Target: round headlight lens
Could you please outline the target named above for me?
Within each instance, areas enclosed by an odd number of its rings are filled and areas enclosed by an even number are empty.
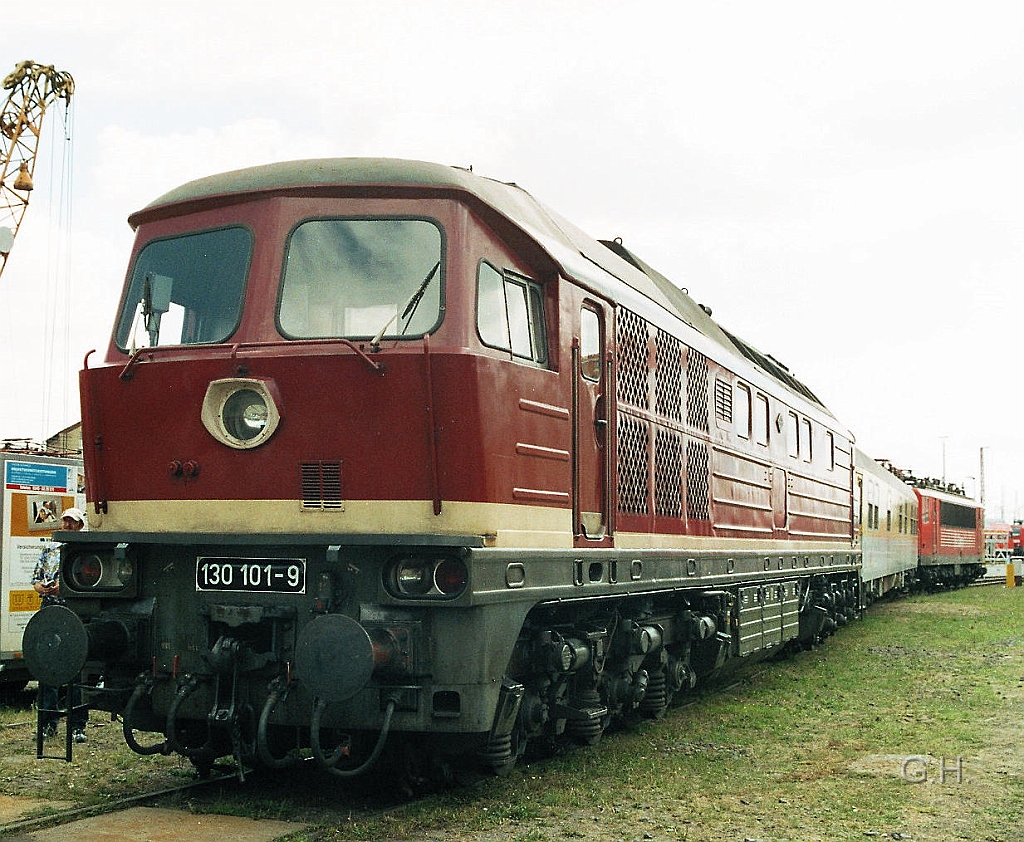
[[[78,556],[73,560],[70,571],[73,585],[79,588],[93,588],[101,581],[103,573],[103,562],[97,555],[88,554]]]
[[[395,570],[395,584],[399,592],[405,595],[416,596],[426,594],[432,586],[431,566],[423,560],[409,559],[398,564]]]
[[[131,560],[123,559],[118,562],[117,571],[117,577],[122,585],[127,584],[132,578],[134,574],[134,566]]]
[[[216,440],[229,447],[241,450],[256,448],[265,443],[275,432],[282,418],[279,406],[280,399],[274,380],[251,378],[227,378],[210,381],[201,408],[201,419],[205,428]]]
[[[468,571],[464,563],[457,559],[446,559],[438,563],[434,571],[434,584],[438,591],[447,596],[452,596],[461,592],[466,586],[468,579]]]
[[[241,389],[233,394],[225,401],[222,413],[224,428],[233,437],[242,441],[248,441],[260,435],[266,427],[269,413],[266,401],[259,393],[251,389]]]

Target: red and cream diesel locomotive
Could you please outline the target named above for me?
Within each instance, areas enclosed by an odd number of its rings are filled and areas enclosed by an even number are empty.
[[[170,192],[129,218],[137,236],[111,342],[101,363],[88,356],[80,381],[91,530],[63,535],[62,590],[68,605],[39,612],[26,635],[26,657],[47,684],[85,679],[90,706],[121,714],[127,743],[140,752],[180,752],[204,771],[219,757],[279,767],[308,752],[333,775],[359,775],[387,751],[426,775],[469,763],[501,771],[538,737],[593,742],[616,720],[659,716],[674,697],[733,664],[821,638],[855,615],[862,603],[861,548],[855,534],[853,437],[784,366],[721,328],[704,308],[616,241],[594,241],[517,187],[447,166],[386,159],[330,159],[273,164],[200,179]]]

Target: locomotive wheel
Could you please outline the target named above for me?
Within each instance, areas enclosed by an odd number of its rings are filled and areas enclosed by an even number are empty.
[[[445,789],[458,780],[456,768],[444,758],[430,751],[423,741],[412,738],[403,741],[388,758],[388,762],[395,772],[395,777],[403,791],[411,797]]]

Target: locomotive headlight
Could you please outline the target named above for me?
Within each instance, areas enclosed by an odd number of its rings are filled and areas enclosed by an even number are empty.
[[[210,382],[202,407],[202,420],[205,427],[215,439],[228,446],[238,449],[250,449],[261,445],[272,436],[281,420],[276,384],[272,381],[253,378],[229,378]]]
[[[250,389],[242,389],[232,394],[225,403],[222,413],[224,425],[229,434],[242,441],[248,441],[260,435],[266,427],[268,412],[266,401],[261,395]]]
[[[389,564],[384,570],[384,583],[387,590],[394,596],[400,598],[445,599],[454,599],[464,592],[468,583],[468,570],[465,563],[457,557],[411,556],[397,559]]]
[[[130,585],[134,584],[135,571],[134,564],[126,557],[117,557],[113,551],[100,550],[78,552],[70,557],[64,564],[63,581],[74,591],[80,592],[95,591],[115,592],[124,590]]]
[[[421,596],[427,593],[432,587],[432,568],[426,560],[414,559],[405,559],[396,566],[394,576],[394,583],[398,592],[403,595],[410,596]]]
[[[438,591],[446,596],[456,596],[464,590],[468,581],[468,571],[465,564],[459,559],[444,559],[437,564],[433,572],[434,585]]]
[[[118,581],[123,585],[128,584],[132,579],[134,575],[134,565],[129,559],[123,559],[117,562],[116,574]]]
[[[102,580],[104,571],[103,559],[95,554],[83,554],[75,557],[72,561],[70,568],[70,574],[71,582],[76,589],[93,589]]]

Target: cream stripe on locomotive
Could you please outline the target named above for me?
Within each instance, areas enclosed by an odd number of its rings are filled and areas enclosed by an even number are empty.
[[[211,533],[332,534],[415,534],[483,535],[488,545],[557,548],[572,547],[571,511],[563,508],[504,504],[445,502],[439,515],[433,514],[433,502],[429,500],[383,501],[345,501],[343,508],[327,510],[305,510],[294,500],[225,500],[138,501],[112,501],[106,514],[100,516],[90,513],[90,527],[97,532]]]
[[[299,508],[294,500],[266,501],[230,500],[212,501],[148,501],[110,502],[106,515],[90,513],[90,525],[94,532],[216,533],[337,534],[424,534],[483,535],[489,547],[567,549],[573,547],[571,512],[561,508],[480,503],[445,502],[440,515],[433,515],[433,501],[347,501],[343,510],[309,512]],[[712,550],[750,550],[754,543],[750,539],[627,532],[617,532],[613,540],[617,549]],[[823,554],[850,553],[849,541],[774,541],[771,554]]]

